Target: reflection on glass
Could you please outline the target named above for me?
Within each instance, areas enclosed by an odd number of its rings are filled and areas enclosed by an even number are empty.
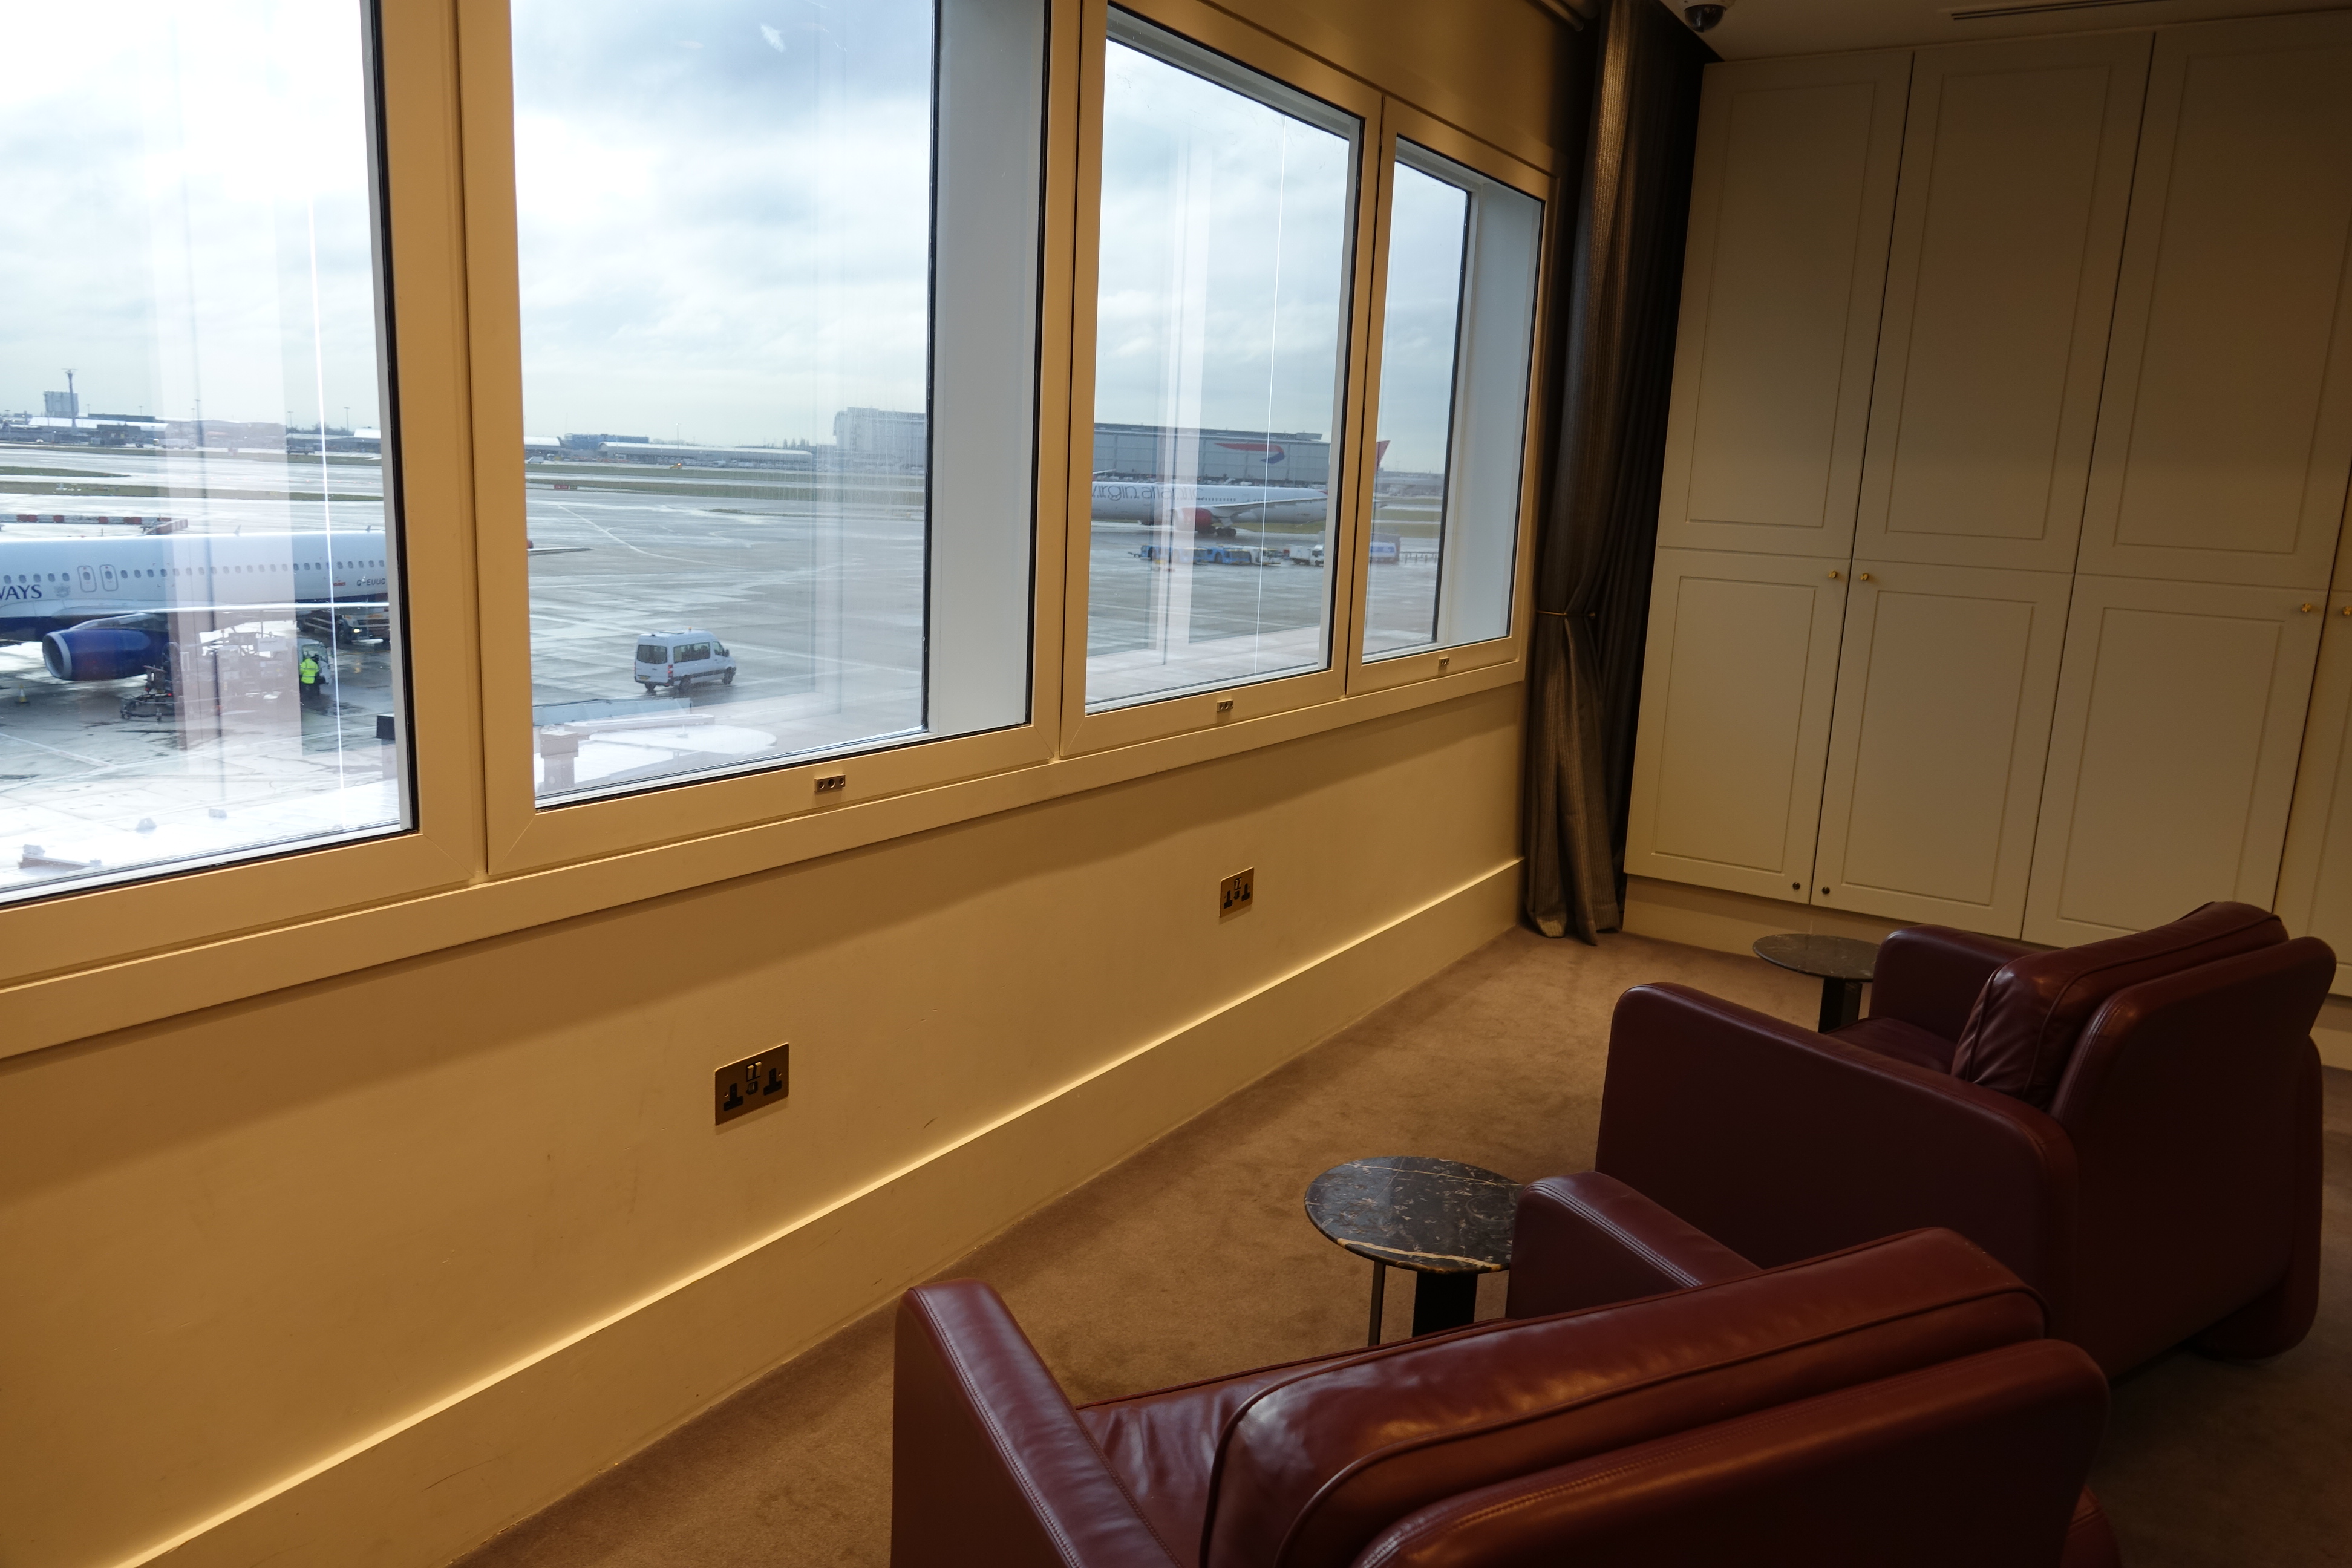
[[[1536,198],[1402,139],[1392,175],[1372,513],[1368,550],[1363,649],[1367,660],[1498,638],[1508,633],[1520,497],[1541,205]]]
[[[1364,645],[1367,657],[1435,642],[1439,567],[1444,532],[1470,196],[1467,191],[1401,163],[1393,173]]]
[[[387,515],[365,8],[359,5],[220,0],[207,6],[16,6],[1,30],[16,69],[0,110],[0,900],[394,831],[407,825],[394,519]]]
[[[1115,12],[1106,80],[1087,700],[1089,710],[1322,668],[1328,659],[1330,487],[1342,389],[1351,167],[1360,126],[1353,118]]]
[[[1013,351],[995,351],[991,396],[1013,413],[986,441],[1014,451],[1017,479],[977,480],[957,518],[934,513],[935,454],[958,437],[932,426],[934,16],[932,0],[688,0],[652,7],[626,0],[515,0],[512,14],[534,718],[541,797],[597,793],[1022,719],[1022,685],[944,715],[927,679],[927,585],[940,550],[968,549],[1008,565],[1026,593],[1029,490],[1026,316],[1018,307],[1028,248],[1020,248],[990,309],[1016,320]],[[1013,148],[979,224],[1034,231]],[[947,74],[968,53],[954,19],[964,10],[1026,16],[1023,7],[950,3],[941,10]],[[1017,50],[990,100],[1024,125],[1031,94]],[[940,322],[941,384],[957,350]],[[1005,527],[975,540],[975,507]],[[1026,661],[1025,618],[1018,637],[1004,659]],[[967,236],[954,265],[988,247]]]

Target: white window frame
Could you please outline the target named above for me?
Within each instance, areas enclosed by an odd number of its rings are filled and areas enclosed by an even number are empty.
[[[500,2],[381,5],[378,37],[397,408],[415,827],[410,832],[0,907],[0,1058],[993,815],[1516,684],[1531,619],[1532,531],[1546,410],[1530,396],[1511,634],[1491,642],[1361,664],[1360,612],[1379,327],[1387,174],[1397,133],[1531,195],[1548,195],[1542,173],[1288,42],[1195,0],[1129,0],[1126,9],[1363,118],[1344,415],[1334,441],[1334,558],[1355,563],[1334,590],[1331,668],[1234,690],[1233,711],[1200,694],[1084,716],[1085,584],[1066,580],[1072,521],[1091,507],[1093,316],[1106,0],[1062,0],[1050,7],[1046,49],[1031,721],[1013,729],[541,811],[533,797],[509,19]],[[1543,295],[1563,203],[1548,210],[1535,338],[1543,359]],[[845,772],[849,788],[814,804],[814,774]],[[1541,157],[1532,132],[1513,145]]]
[[[1068,566],[1065,616],[1061,740],[1062,754],[1076,755],[1190,733],[1337,700],[1346,692],[1344,642],[1354,621],[1353,588],[1345,574],[1332,572],[1328,657],[1323,669],[1138,702],[1090,714],[1086,710],[1095,382],[1105,79],[1110,7],[1106,0],[1081,0],[1086,21],[1079,177],[1069,405],[1074,426],[1088,437],[1070,452],[1065,554]],[[1361,122],[1350,175],[1350,239],[1339,428],[1333,432],[1328,509],[1332,563],[1352,559],[1360,510],[1350,502],[1362,445],[1360,414],[1365,389],[1366,300],[1369,296],[1373,247],[1373,148],[1381,145],[1381,94],[1343,72],[1197,0],[1128,0],[1119,8],[1356,117]]]
[[[1519,494],[1512,557],[1508,629],[1497,637],[1365,658],[1360,626],[1349,641],[1346,689],[1350,696],[1381,692],[1440,678],[1522,663],[1533,608],[1534,526],[1540,496],[1544,439],[1548,423],[1541,395],[1550,255],[1557,226],[1549,175],[1401,101],[1391,99],[1383,111],[1376,275],[1371,308],[1367,431],[1376,435],[1381,331],[1384,324],[1390,223],[1398,141],[1407,141],[1545,204],[1539,220],[1519,467]],[[1449,501],[1461,476],[1465,420],[1456,413],[1447,477]],[[1366,604],[1370,572],[1369,525],[1364,546],[1353,561],[1355,604]],[[1356,508],[1365,519],[1371,517],[1373,474],[1359,474]],[[1475,297],[1466,289],[1459,332],[1465,342],[1475,330]]]
[[[464,6],[460,13],[472,363],[484,728],[489,874],[499,877],[742,829],[788,826],[866,802],[1041,763],[1053,755],[1059,625],[1051,617],[1032,616],[1026,721],[1003,729],[861,751],[853,746],[802,763],[677,782],[651,781],[642,792],[542,804],[536,798],[530,668],[509,8],[503,3]],[[1057,91],[1061,24],[1047,7],[1041,166],[1044,235],[1066,218],[1057,204],[1066,90]],[[1066,405],[1046,368],[1059,346],[1049,311],[1041,309],[1036,473],[1057,473],[1067,444]],[[1058,551],[1046,545],[1061,534],[1055,486],[1037,482],[1033,530],[1032,605],[1058,590]],[[1042,299],[1055,286],[1049,245],[1040,245]],[[838,776],[843,783],[818,795],[818,782]]]

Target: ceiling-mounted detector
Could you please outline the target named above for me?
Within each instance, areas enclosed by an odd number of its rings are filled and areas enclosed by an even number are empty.
[[[1721,0],[1721,3],[1687,4],[1683,9],[1684,18],[1694,32],[1705,34],[1719,23],[1729,7],[1730,0]]]

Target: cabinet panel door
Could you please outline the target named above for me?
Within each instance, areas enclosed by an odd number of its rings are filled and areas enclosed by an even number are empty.
[[[2268,908],[2273,898],[2325,605],[2284,590],[2082,576],[2075,581],[2022,936],[2032,941],[2065,945],[2165,923],[2207,900],[2231,899]]]
[[[1911,57],[1906,53],[1710,65],[1706,71],[1661,502],[1660,544],[1824,556],[1850,554]]]
[[[1881,915],[2012,936],[2021,931],[2072,578],[2068,574],[1858,561],[1843,635],[1812,901]]]
[[[2074,564],[2152,35],[2143,32],[1926,49],[1916,56],[1857,525],[1857,557],[2066,572]]]
[[[1843,561],[1667,549],[1657,552],[1630,814],[1626,869],[1633,873],[1790,900],[1801,899],[1812,861],[1846,582]]]
[[[2082,572],[2320,588],[2326,585],[2352,455],[2352,13],[2334,12],[2163,30],[2156,42],[2079,562]]]
[[[2352,727],[2352,594],[2337,594],[2328,604],[2274,908],[2294,934],[2315,936],[2334,946],[2339,957],[2333,991],[2352,995],[2352,748],[2345,744]]]

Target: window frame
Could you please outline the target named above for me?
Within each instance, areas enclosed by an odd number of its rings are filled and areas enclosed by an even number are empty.
[[[473,374],[473,428],[488,874],[507,876],[741,829],[833,814],[848,805],[1041,763],[1052,758],[1060,653],[1058,619],[1032,612],[1027,721],[1001,730],[831,753],[816,760],[706,778],[648,782],[644,790],[542,805],[536,797],[531,693],[510,10],[502,1],[460,7],[470,359]],[[1051,306],[1066,279],[1068,258],[1053,242],[1067,223],[1072,184],[1070,28],[1066,7],[1046,4],[1040,158],[1039,336],[1031,584],[1033,607],[1058,600],[1061,496],[1050,479],[1066,459],[1069,402],[1054,371],[1066,360],[1066,326]],[[834,774],[845,782],[818,797],[817,781]]]
[[[540,811],[531,786],[510,74],[505,4],[378,4],[375,22],[396,403],[415,826],[408,833],[285,852],[0,907],[2,1059],[534,929],[1416,710],[1517,684],[1530,626],[1536,477],[1544,470],[1546,296],[1563,209],[1533,163],[1389,95],[1353,62],[1343,68],[1198,0],[1129,0],[1127,9],[1365,118],[1349,312],[1349,378],[1335,453],[1334,536],[1359,565],[1334,584],[1333,668],[1234,692],[1236,713],[1214,715],[1214,694],[1166,699],[1095,716],[1139,725],[1131,736],[1083,721],[1083,684],[1071,685],[1070,627],[1083,649],[1085,602],[1066,591],[1072,500],[1091,499],[1094,229],[1099,208],[1080,180],[1099,160],[1099,109],[1087,135],[1085,94],[1100,94],[1107,0],[1051,0],[1045,29],[1031,721],[1024,727]],[[1370,389],[1383,301],[1370,285],[1388,202],[1379,190],[1398,134],[1546,200],[1512,636],[1478,647],[1509,656],[1405,674],[1440,653],[1381,659],[1360,680],[1361,558],[1370,486],[1360,461],[1377,416]],[[774,795],[819,769],[849,773],[850,787],[820,809]],[[1442,83],[1401,76],[1384,83],[1454,106]],[[1522,155],[1557,156],[1531,133],[1504,137]],[[501,700],[511,725],[502,758],[488,742]],[[566,818],[568,837],[527,830]]]
[[[1105,82],[1110,6],[1108,0],[1080,0],[1084,20],[1077,205],[1071,300],[1068,483],[1064,498],[1066,585],[1060,753],[1070,756],[1160,740],[1337,700],[1346,695],[1344,642],[1355,622],[1354,588],[1343,574],[1330,574],[1329,658],[1322,670],[1148,700],[1090,714],[1086,710],[1095,387]],[[1365,390],[1366,302],[1372,277],[1374,148],[1382,144],[1381,90],[1199,0],[1124,0],[1118,8],[1357,117],[1361,124],[1350,173],[1350,239],[1342,369],[1328,495],[1332,563],[1353,558],[1358,531],[1355,475],[1362,444],[1360,410]]]
[[[449,179],[456,142],[455,63],[447,30],[433,14],[393,3],[371,6],[376,150],[383,185],[378,193],[384,343],[392,371],[397,436],[386,489],[396,489],[405,671],[409,826],[375,838],[257,851],[253,858],[175,870],[167,866],[139,880],[29,897],[0,907],[0,987],[12,988],[79,965],[114,964],[154,951],[202,943],[257,926],[308,920],[465,883],[480,859],[479,773],[468,649],[472,607],[465,595],[416,594],[414,584],[463,582],[469,573],[470,487],[464,458],[464,238]]]
[[[1558,236],[1557,206],[1550,175],[1392,97],[1383,111],[1381,145],[1376,276],[1370,313],[1368,405],[1362,414],[1367,441],[1377,440],[1378,401],[1397,141],[1406,140],[1541,202],[1521,452],[1519,500],[1514,542],[1508,630],[1502,637],[1365,658],[1360,626],[1348,644],[1346,691],[1353,697],[1482,669],[1523,664],[1533,609],[1535,530],[1544,469],[1542,435],[1549,423],[1543,393],[1552,260]],[[1365,519],[1364,546],[1352,560],[1354,604],[1367,604],[1373,479],[1369,470],[1358,476],[1352,508]],[[1469,330],[1465,311],[1456,332]]]

